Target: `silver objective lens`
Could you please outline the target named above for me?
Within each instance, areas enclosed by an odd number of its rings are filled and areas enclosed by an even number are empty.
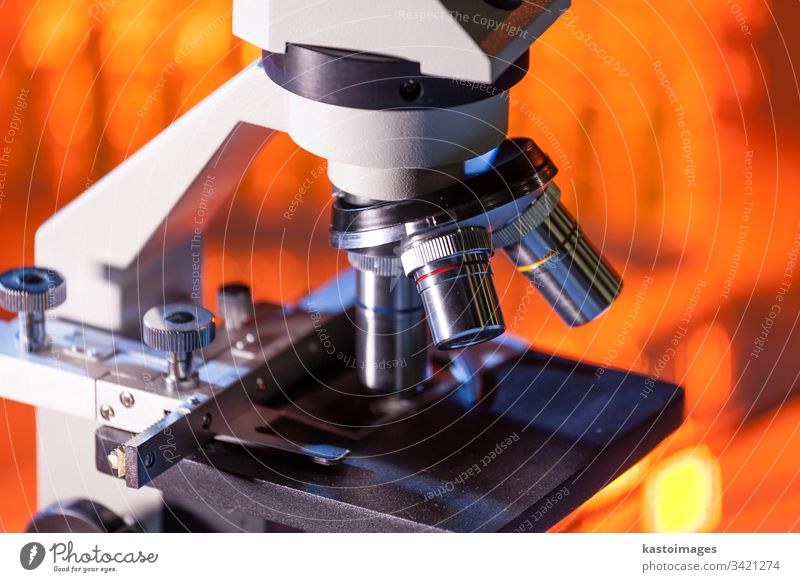
[[[427,379],[427,329],[424,322],[425,316],[420,297],[413,283],[403,273],[399,258],[395,256],[387,257],[364,255],[350,253],[350,262],[356,268],[357,298],[355,309],[356,327],[356,365],[358,378],[362,385],[376,392],[391,392],[419,386]]]
[[[491,235],[482,228],[470,227],[411,241],[405,248],[401,257],[406,274],[414,280],[423,303],[434,343],[440,349],[456,349],[485,342],[498,336],[504,332],[505,326],[493,280],[489,260],[493,252]]]
[[[517,220],[494,233],[495,244],[502,247],[520,272],[529,278],[560,317],[570,326],[578,326],[593,320],[603,313],[615,300],[622,287],[621,279],[586,238],[575,220],[558,200],[560,193],[555,185],[551,184]]]

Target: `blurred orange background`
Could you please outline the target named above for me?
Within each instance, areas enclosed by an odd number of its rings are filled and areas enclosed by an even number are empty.
[[[800,38],[786,28],[800,19],[798,2],[679,0],[674,2],[574,0],[572,8],[533,48],[529,76],[511,92],[512,134],[533,137],[561,168],[558,180],[566,203],[627,282],[620,300],[600,321],[578,329],[566,329],[539,298],[514,330],[537,347],[683,384],[687,391],[687,421],[675,435],[559,526],[560,531],[800,531],[799,401],[792,398],[800,368],[796,324],[800,311],[796,259],[800,222],[794,192],[799,184],[800,91],[792,62],[800,56]],[[0,4],[0,130],[6,146],[0,164],[0,270],[33,261],[33,234],[42,222],[260,54],[258,50],[231,36],[231,0],[201,0],[182,3],[126,0],[8,0]],[[266,148],[217,222],[205,265],[204,288],[208,294],[222,281],[251,281],[257,300],[294,300],[342,269],[345,262],[326,243],[331,186],[323,177],[306,186],[290,230],[276,220],[321,163],[281,135]],[[36,508],[34,410],[29,407],[0,399],[0,531],[20,531]],[[498,258],[495,262],[496,279],[508,320],[526,293],[527,283]],[[280,282],[260,276],[264,265],[278,263],[280,239],[292,250],[280,256]]]

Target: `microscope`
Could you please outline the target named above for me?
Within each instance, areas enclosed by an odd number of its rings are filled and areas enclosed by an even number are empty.
[[[683,393],[679,387],[644,377],[535,351],[508,333],[493,279],[491,261],[508,260],[568,326],[588,325],[607,310],[621,291],[621,278],[594,247],[561,201],[555,164],[531,138],[507,136],[509,92],[528,72],[530,47],[570,5],[569,0],[411,0],[407,2],[234,0],[233,33],[263,50],[263,55],[46,222],[36,233],[35,262],[0,276],[0,306],[18,316],[0,327],[0,396],[36,405],[40,508],[28,527],[32,531],[546,531],[639,460],[681,424]],[[218,290],[215,315],[198,282],[208,224],[238,184],[254,156],[282,131],[304,150],[325,159],[333,191],[330,244],[346,255],[351,268],[295,305],[255,303],[249,287],[231,280]],[[272,278],[272,265],[254,276]]]

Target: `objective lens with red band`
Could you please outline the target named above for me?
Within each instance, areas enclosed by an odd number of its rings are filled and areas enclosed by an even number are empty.
[[[491,236],[486,230],[476,227],[469,227],[414,241],[404,249],[402,256],[404,270],[416,283],[426,314],[433,341],[439,349],[457,349],[484,342],[499,336],[506,329],[494,284],[489,260],[492,254]]]

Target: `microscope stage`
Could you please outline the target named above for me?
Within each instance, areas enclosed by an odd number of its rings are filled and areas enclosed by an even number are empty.
[[[545,532],[639,460],[680,425],[682,419],[683,389],[635,374],[599,367],[531,351],[517,353],[493,366],[481,366],[479,389],[470,381],[425,402],[415,413],[367,432],[347,428],[347,387],[355,384],[354,371],[335,372],[336,379],[319,378],[292,395],[286,407],[300,409],[333,427],[324,440],[352,451],[340,465],[323,467],[301,460],[254,452],[239,445],[214,441],[154,479],[151,485],[163,491],[167,504],[178,499],[181,507],[201,508],[223,516],[244,515],[306,531],[326,532],[421,531],[488,532]],[[97,432],[97,467],[108,473],[107,452],[124,443],[130,434],[106,427]],[[270,426],[283,437],[297,438],[304,429],[290,420]]]

